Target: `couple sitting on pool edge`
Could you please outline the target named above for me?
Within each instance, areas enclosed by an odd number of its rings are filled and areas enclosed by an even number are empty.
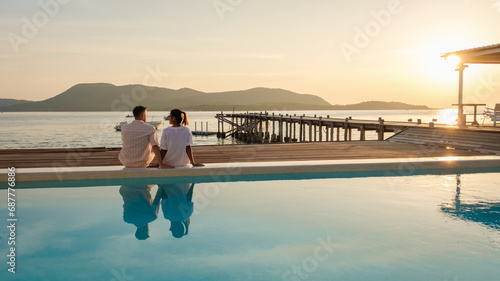
[[[203,164],[195,162],[191,148],[192,142],[192,132],[184,125],[188,125],[187,117],[186,113],[178,109],[173,109],[170,113],[169,117],[169,122],[172,126],[165,128],[163,131],[160,144],[154,127],[146,123],[147,113],[147,108],[143,106],[137,106],[132,110],[135,120],[128,124],[123,125],[121,128],[122,139],[123,145],[118,157],[121,163],[127,167],[148,167],[155,157],[160,168],[168,168],[196,166],[204,166]]]

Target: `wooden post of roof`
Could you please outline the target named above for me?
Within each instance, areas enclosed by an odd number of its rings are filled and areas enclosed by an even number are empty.
[[[464,69],[468,67],[467,65],[461,64],[457,67],[456,71],[460,72],[459,73],[459,86],[458,105],[458,113],[457,124],[460,126],[464,126],[466,121],[464,117],[463,106],[463,73]]]

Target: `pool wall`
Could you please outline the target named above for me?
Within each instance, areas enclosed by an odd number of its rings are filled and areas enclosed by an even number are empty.
[[[408,176],[422,174],[434,174],[500,172],[500,156],[464,156],[462,157],[419,158],[397,159],[365,159],[322,161],[257,162],[241,163],[209,164],[203,167],[167,169],[147,168],[126,168],[122,166],[90,167],[60,168],[22,168],[16,169],[16,188],[57,187],[71,187],[95,185],[105,185],[128,184],[149,182],[154,184],[180,182],[215,182],[286,179],[300,179],[334,177],[402,176]],[[8,173],[6,169],[0,173],[2,184],[1,189],[7,188]]]

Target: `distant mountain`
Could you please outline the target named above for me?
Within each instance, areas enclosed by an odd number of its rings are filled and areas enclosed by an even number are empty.
[[[100,83],[96,84],[79,84],[56,96],[43,101],[1,107],[0,111],[127,111],[140,104],[148,107],[149,111],[164,111],[176,108],[187,110],[241,110],[266,110],[331,109],[332,105],[316,95],[300,94],[281,89],[259,88],[254,88],[246,90],[211,93],[207,93],[187,88],[177,90],[139,85],[116,86],[111,84]]]
[[[34,102],[24,101],[13,102],[5,99],[0,100],[0,111],[128,111],[137,105],[147,106],[150,111],[167,111],[174,108],[186,110],[217,111],[221,110],[252,111],[313,110],[345,110],[368,109],[425,109],[425,106],[415,106],[394,102],[379,102],[375,101],[349,105],[332,105],[320,97],[308,94],[301,94],[281,89],[259,88],[253,88],[248,90],[207,93],[187,88],[182,88],[177,90],[139,85],[131,85],[117,86],[105,83],[95,83],[91,84],[78,84],[58,95],[43,101]]]
[[[343,105],[334,105],[333,108],[335,110],[400,110],[421,109],[429,109],[429,107],[422,105],[412,105],[400,102],[393,102],[371,101],[364,102],[355,104]]]
[[[0,108],[3,107],[15,105],[22,104],[31,103],[32,101],[23,100],[11,99],[1,99],[0,97]]]

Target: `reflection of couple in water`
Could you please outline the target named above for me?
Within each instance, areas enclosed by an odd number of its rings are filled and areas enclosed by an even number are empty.
[[[199,166],[205,165],[195,162],[191,146],[193,144],[191,131],[186,126],[188,122],[186,113],[178,109],[171,110],[168,118],[171,126],[164,129],[159,143],[155,128],[145,123],[147,118],[147,108],[143,106],[136,106],[133,110],[135,120],[129,124],[122,125],[121,130],[123,145],[118,158],[125,167],[147,167],[155,157],[160,168],[169,168]],[[188,233],[190,218],[193,211],[192,195],[194,184],[186,183],[182,184],[158,184],[158,192],[153,200],[151,193],[152,185],[124,185],[119,189],[124,201],[124,213],[123,218],[125,222],[133,224],[137,227],[136,238],[142,240],[147,239],[149,235],[148,224],[157,218],[160,204],[161,204],[164,218],[171,222],[170,231],[174,237],[180,238]]]
[[[159,184],[155,198],[153,199],[151,193],[152,185],[124,185],[119,189],[124,201],[123,209],[124,208],[123,218],[125,222],[136,225],[137,229],[135,235],[137,239],[142,240],[149,238],[149,223],[157,219],[160,204],[165,219],[169,220],[171,224],[170,231],[175,238],[180,238],[188,234],[190,218],[193,212],[193,204],[192,199],[194,184],[190,183],[179,183],[175,184]]]

